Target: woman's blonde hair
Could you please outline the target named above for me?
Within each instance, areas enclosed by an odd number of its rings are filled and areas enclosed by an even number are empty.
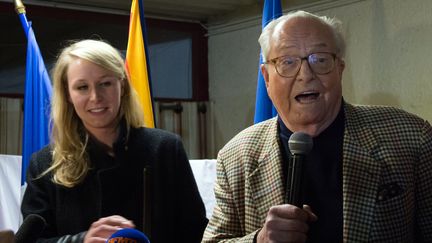
[[[53,182],[68,187],[72,187],[80,183],[84,178],[91,167],[88,154],[86,150],[88,141],[88,134],[85,130],[81,120],[76,113],[73,106],[69,101],[68,83],[67,76],[68,67],[73,60],[80,58],[91,62],[100,66],[105,69],[114,73],[122,82],[123,93],[119,113],[119,118],[124,116],[126,123],[126,127],[139,127],[144,125],[143,114],[135,90],[131,87],[122,56],[115,48],[103,41],[95,40],[84,40],[73,43],[64,49],[63,49],[59,56],[52,72],[53,88],[53,93],[51,105],[52,133],[52,142],[53,160],[52,164],[43,174],[53,172]]]

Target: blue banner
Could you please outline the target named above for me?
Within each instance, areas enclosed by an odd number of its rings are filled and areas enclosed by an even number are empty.
[[[26,77],[24,99],[24,122],[22,146],[22,171],[21,184],[24,185],[26,178],[26,172],[32,153],[36,152],[49,143],[50,125],[49,127],[50,117],[50,102],[52,94],[52,85],[37,43],[31,26],[29,26],[27,37],[28,41],[27,48],[26,73]]]
[[[261,71],[260,66],[263,62],[261,52],[260,55],[260,59],[258,67],[258,75],[256,97],[256,103],[255,110],[254,123],[258,123],[273,117],[277,115],[277,112],[270,99],[267,93],[264,79]],[[264,28],[270,21],[279,17],[282,15],[282,9],[280,0],[265,0],[264,4],[262,22],[262,28]]]

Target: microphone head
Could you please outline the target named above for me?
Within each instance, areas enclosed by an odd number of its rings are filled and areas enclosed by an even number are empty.
[[[137,243],[150,243],[150,242],[146,235],[143,233],[135,229],[131,228],[125,228],[117,231],[113,234],[108,239],[105,243],[116,243],[120,242]]]
[[[39,237],[46,226],[46,222],[44,218],[39,215],[35,214],[31,214],[26,217],[16,233],[15,238],[16,243],[20,243],[35,242],[38,237]]]
[[[308,154],[311,150],[313,146],[313,142],[312,137],[307,134],[303,132],[294,132],[290,137],[288,143],[288,144],[291,154],[296,155],[304,155]]]

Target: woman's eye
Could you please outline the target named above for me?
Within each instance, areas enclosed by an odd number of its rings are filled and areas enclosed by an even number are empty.
[[[78,86],[77,89],[77,90],[84,91],[82,90],[87,90],[88,86],[86,85],[80,85],[82,86]]]
[[[100,86],[105,87],[111,86],[112,85],[112,81],[104,81],[100,83]]]

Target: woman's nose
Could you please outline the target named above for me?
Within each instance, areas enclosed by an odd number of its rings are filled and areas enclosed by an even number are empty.
[[[90,99],[93,100],[97,101],[98,100],[101,98],[101,94],[100,90],[96,89],[98,88],[93,88],[90,93]]]

